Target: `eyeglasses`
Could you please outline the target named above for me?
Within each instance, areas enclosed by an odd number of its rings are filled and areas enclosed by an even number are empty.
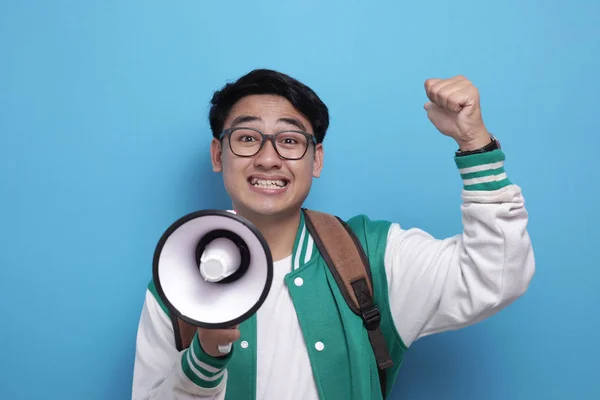
[[[228,135],[229,137],[229,147],[234,154],[241,157],[250,157],[256,155],[262,148],[267,140],[271,141],[278,155],[282,158],[289,160],[297,160],[303,158],[307,150],[310,143],[316,144],[316,140],[314,136],[303,131],[293,130],[280,131],[272,135],[265,134],[254,128],[238,127],[225,129],[221,135],[221,139]]]

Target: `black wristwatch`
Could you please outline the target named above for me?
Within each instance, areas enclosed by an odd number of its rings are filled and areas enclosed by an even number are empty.
[[[460,157],[461,156],[465,156],[475,154],[483,153],[492,151],[497,149],[501,149],[501,146],[499,141],[495,136],[491,135],[491,142],[488,144],[478,149],[476,149],[468,151],[462,151],[459,149],[455,154]]]

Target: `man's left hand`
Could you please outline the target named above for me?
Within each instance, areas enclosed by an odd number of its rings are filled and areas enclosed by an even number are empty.
[[[424,107],[427,111],[428,118],[441,133],[455,139],[461,151],[467,151],[480,148],[490,143],[491,137],[483,122],[481,113],[479,93],[476,87],[463,76],[456,76],[448,79],[428,79],[425,83],[426,94],[430,101],[426,103]]]

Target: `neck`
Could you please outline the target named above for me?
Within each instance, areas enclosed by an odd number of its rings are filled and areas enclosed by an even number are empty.
[[[292,253],[300,219],[300,209],[289,215],[266,216],[260,215],[255,215],[245,212],[238,211],[238,214],[252,222],[258,229],[264,237],[268,244],[274,261],[278,261],[283,259]]]

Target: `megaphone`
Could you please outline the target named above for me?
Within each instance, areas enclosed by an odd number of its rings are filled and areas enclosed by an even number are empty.
[[[271,287],[273,276],[273,260],[269,247],[264,237],[251,222],[232,211],[224,210],[201,210],[185,215],[170,225],[161,237],[156,247],[153,260],[153,277],[158,294],[171,312],[184,321],[194,326],[206,328],[221,329],[231,328],[246,320],[256,313],[265,300]],[[219,351],[226,354],[232,349],[230,345],[219,347]]]

